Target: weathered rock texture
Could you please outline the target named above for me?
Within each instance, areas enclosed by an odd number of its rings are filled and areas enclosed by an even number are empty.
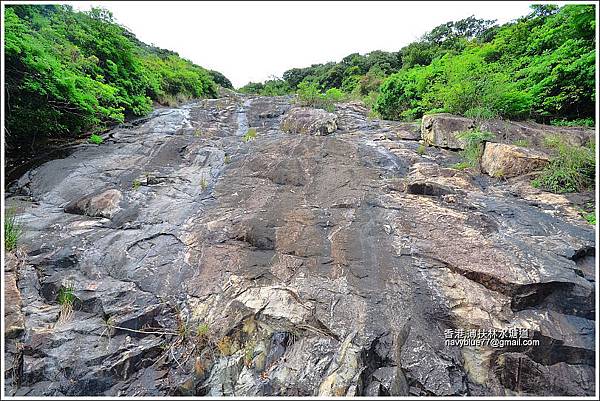
[[[25,331],[6,343],[7,393],[18,395],[300,395],[593,395],[595,386],[594,352],[594,232],[563,195],[544,196],[521,181],[507,182],[448,169],[458,158],[455,152],[432,147],[420,152],[414,125],[367,119],[365,110],[356,105],[340,105],[334,113],[340,127],[327,136],[293,135],[282,132],[282,121],[295,114],[288,98],[228,97],[155,111],[149,118],[115,128],[102,146],[82,145],[71,156],[47,163],[25,174],[13,187],[8,203],[19,204],[24,234],[20,246],[27,256],[17,275]],[[513,326],[527,329],[540,346],[460,347],[445,344],[447,329],[505,329]],[[58,301],[70,287],[73,293],[72,312]],[[242,137],[251,126],[259,132],[255,140],[243,142]]]
[[[476,126],[475,120],[443,113],[439,114],[425,115],[422,119],[421,131],[423,140],[427,143],[435,146],[453,149],[464,149],[466,145],[465,141],[456,136],[461,132],[473,130]]]
[[[326,112],[325,110],[305,107],[294,107],[285,114],[281,127],[284,132],[296,134],[324,135],[328,135],[335,131],[337,127],[337,117],[335,114]]]
[[[528,147],[542,147],[545,139],[550,136],[557,136],[572,145],[585,145],[587,141],[594,138],[594,129],[581,127],[560,127],[544,125],[533,122],[525,121],[519,122],[497,119],[477,121],[473,119],[458,116],[444,113],[425,115],[422,120],[421,133],[423,140],[430,145],[452,149],[464,149],[466,142],[456,137],[458,133],[475,129],[492,133],[494,137],[493,142],[509,144],[519,141],[525,141]]]
[[[542,152],[526,148],[512,145],[488,142],[485,146],[481,159],[481,167],[484,172],[494,177],[503,177],[508,178],[523,175],[535,171],[543,169],[549,163],[550,159],[548,155]]]

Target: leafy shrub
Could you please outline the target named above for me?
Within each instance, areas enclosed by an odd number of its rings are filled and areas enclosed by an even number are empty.
[[[325,93],[321,93],[318,88],[316,83],[303,82],[299,83],[297,92],[298,98],[297,102],[301,105],[322,108],[330,112],[334,111],[334,103],[342,101],[346,99],[346,95],[340,90],[336,88],[330,88]]]
[[[14,210],[5,211],[4,221],[5,251],[14,251],[22,234],[22,228],[20,224],[17,220]]]
[[[89,142],[93,144],[99,145],[100,144],[104,141],[102,137],[96,134],[92,134],[89,138]]]
[[[557,137],[550,137],[545,142],[546,146],[554,150],[555,154],[548,165],[532,183],[534,187],[541,188],[556,193],[562,193],[582,191],[589,188],[593,188],[595,183],[595,144],[590,141],[587,146],[574,146],[566,143]]]

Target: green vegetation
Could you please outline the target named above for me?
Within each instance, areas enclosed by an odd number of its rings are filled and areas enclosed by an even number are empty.
[[[518,139],[520,140],[515,140],[512,144],[516,146],[523,147],[527,147],[530,145],[528,140],[526,139]]]
[[[115,22],[109,11],[95,8],[89,12],[77,12],[67,5],[6,5],[4,18],[5,48],[5,71],[6,119],[6,139],[8,145],[29,144],[43,132],[44,136],[61,137],[74,136],[109,124],[123,121],[126,116],[143,115],[151,110],[153,101],[170,104],[192,98],[213,97],[217,95],[217,82],[224,86],[232,86],[219,72],[206,70],[179,57],[176,53],[146,45],[135,38],[133,34]]]
[[[224,157],[224,164],[228,164],[231,163],[231,156],[226,154]]]
[[[554,119],[550,121],[550,124],[556,126],[579,127],[594,127],[594,122],[593,118],[583,118],[581,119],[577,119],[570,121],[569,121],[562,119]]]
[[[73,307],[75,299],[74,290],[74,286],[70,283],[66,283],[60,287],[57,298],[57,302],[61,307],[59,316],[58,323],[63,323],[69,320],[73,313]]]
[[[583,216],[586,221],[590,224],[592,225],[596,225],[596,217],[595,212],[591,212],[589,213],[585,213]]]
[[[256,129],[252,128],[250,128],[242,138],[243,142],[247,142],[256,138],[257,134],[257,133]]]
[[[464,170],[469,168],[472,167],[471,163],[466,161],[462,162],[459,162],[452,165],[451,167],[458,170]]]
[[[450,112],[481,120],[499,117],[518,119],[533,119],[539,122],[560,125],[574,125],[593,126],[595,112],[595,10],[593,5],[569,4],[560,8],[555,5],[532,5],[530,14],[519,19],[499,26],[492,21],[471,17],[437,26],[418,40],[395,52],[374,51],[364,55],[351,54],[340,61],[314,65],[304,68],[294,68],[284,72],[282,79],[273,79],[262,84],[250,83],[241,90],[262,95],[293,93],[298,91],[300,96],[308,96],[310,106],[318,103],[317,92],[321,94],[332,88],[340,90],[350,99],[360,99],[373,110],[372,116],[411,121],[421,118],[425,113]]]
[[[557,137],[550,137],[545,139],[545,145],[551,149],[555,154],[548,165],[537,178],[531,182],[534,187],[541,188],[556,193],[560,193],[575,192],[593,188],[595,184],[595,143],[591,141],[585,146],[574,146],[569,144]]]
[[[208,336],[210,329],[209,325],[206,323],[203,323],[199,324],[196,331],[196,335],[199,337],[204,337]]]
[[[466,131],[456,134],[456,138],[465,142],[466,144],[464,149],[460,152],[461,156],[465,159],[464,163],[459,163],[453,167],[463,169],[468,168],[477,167],[483,150],[483,143],[494,138],[494,135],[490,132],[475,130],[470,131]]]
[[[499,27],[490,26],[486,21],[472,20],[468,25],[481,28],[474,35],[464,34],[454,26],[436,28],[419,43],[422,62],[410,66],[404,64],[401,70],[384,80],[375,108],[383,117],[397,119],[414,119],[433,109],[482,118],[500,116],[510,118],[532,118],[545,123],[557,118],[569,120],[585,119],[589,123],[594,114],[595,82],[595,26],[594,7],[589,5],[567,5],[559,9],[554,5],[532,6],[533,10],[528,16]]]
[[[424,155],[426,152],[427,146],[423,143],[419,145],[416,151],[416,153],[420,155]]]
[[[59,290],[58,296],[57,299],[58,304],[62,305],[69,304],[67,305],[72,305],[75,299],[75,297],[73,293],[73,288],[72,284],[66,284],[66,286],[62,286]]]
[[[335,108],[335,103],[344,101],[347,96],[340,90],[336,88],[330,88],[324,94],[319,90],[316,83],[301,82],[298,86],[298,90],[297,93],[298,97],[297,101],[299,105],[322,108],[330,112],[333,112]]]
[[[200,186],[203,192],[208,186],[208,182],[206,178],[204,177],[202,177],[200,181]]]
[[[239,89],[241,93],[261,95],[264,96],[281,96],[289,94],[293,91],[287,82],[281,79],[277,78],[273,78],[262,83],[257,83],[251,82],[244,86]]]
[[[103,138],[100,136],[96,134],[92,134],[89,138],[89,142],[94,144],[98,145],[102,143],[103,143]]]
[[[138,190],[141,186],[141,182],[139,180],[135,179],[134,179],[132,183],[132,186],[133,190]]]
[[[22,234],[22,228],[19,222],[17,221],[15,211],[11,209],[5,211],[4,220],[4,236],[5,242],[4,246],[6,251],[14,251]]]

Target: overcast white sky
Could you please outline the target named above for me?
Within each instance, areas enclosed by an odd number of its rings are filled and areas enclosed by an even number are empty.
[[[109,9],[119,23],[129,28],[141,41],[175,51],[198,65],[223,72],[237,88],[251,81],[263,81],[273,75],[280,76],[289,68],[340,60],[345,56],[355,52],[364,53],[374,50],[396,51],[439,24],[473,15],[479,18],[497,19],[500,24],[529,13],[529,4],[541,2],[317,2],[106,2],[71,2],[76,9],[89,10],[91,4]]]

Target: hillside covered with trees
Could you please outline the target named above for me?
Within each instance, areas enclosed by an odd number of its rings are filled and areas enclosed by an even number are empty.
[[[351,54],[340,61],[290,69],[283,74],[282,79],[272,79],[262,83],[250,83],[242,88],[241,92],[268,95],[278,95],[296,92],[302,82],[302,92],[308,84],[314,90],[324,92],[332,88],[340,89],[350,98],[360,98],[383,118],[411,121],[433,112],[447,112],[480,118],[499,117],[517,119],[533,119],[539,122],[561,125],[593,125],[595,93],[595,10],[593,5],[579,5],[571,4],[560,8],[554,5],[534,5],[529,15],[499,26],[492,21],[472,17],[438,26],[416,41],[395,52],[374,51],[365,55]]]
[[[115,22],[109,11],[94,8],[91,12],[77,12],[65,5],[7,5],[4,18],[5,41],[5,93],[6,105],[5,136],[9,147],[25,143],[30,144],[37,138],[46,136],[67,137],[102,128],[108,124],[122,121],[128,116],[141,116],[151,111],[153,102],[171,105],[193,98],[216,97],[218,85],[231,88],[231,82],[219,72],[207,70],[179,57],[176,53],[144,44],[130,32]]]

